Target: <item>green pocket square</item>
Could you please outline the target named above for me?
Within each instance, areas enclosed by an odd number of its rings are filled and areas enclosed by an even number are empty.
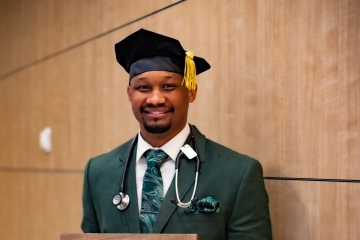
[[[216,213],[220,211],[221,207],[221,205],[219,201],[217,201],[211,197],[207,197],[199,200],[193,200],[191,203],[191,204],[186,210],[187,213]]]

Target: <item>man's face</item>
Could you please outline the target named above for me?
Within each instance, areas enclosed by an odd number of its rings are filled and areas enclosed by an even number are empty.
[[[132,78],[127,90],[129,100],[131,104],[134,115],[140,125],[140,130],[142,134],[147,133],[174,137],[178,133],[184,128],[187,121],[187,116],[189,104],[195,100],[196,94],[196,90],[189,91],[182,83],[184,77],[179,74],[165,71],[150,71],[138,75]]]

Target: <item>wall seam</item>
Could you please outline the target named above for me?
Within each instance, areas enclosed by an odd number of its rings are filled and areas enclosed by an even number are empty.
[[[13,75],[31,67],[50,59],[60,55],[76,48],[88,43],[105,36],[118,30],[149,17],[165,10],[176,5],[185,1],[187,0],[179,0],[179,1],[152,12],[136,19],[128,22],[117,27],[109,30],[103,33],[97,35],[66,48],[39,59],[15,69],[8,72],[1,76],[0,77],[0,81],[5,79]]]

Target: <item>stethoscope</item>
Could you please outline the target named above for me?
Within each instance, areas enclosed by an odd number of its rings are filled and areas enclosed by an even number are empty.
[[[198,200],[195,196],[198,180],[198,175],[200,167],[200,158],[198,150],[197,142],[194,133],[193,126],[189,123],[190,129],[190,133],[175,160],[175,183],[176,199],[172,199],[171,202],[176,205],[182,208],[187,208],[193,202]],[[181,202],[178,191],[178,171],[180,164],[180,159],[182,155],[186,155],[188,159],[192,159],[196,156],[196,163],[195,182],[194,189],[190,201],[185,203]],[[127,154],[127,158],[124,166],[122,178],[119,189],[119,193],[114,196],[112,201],[115,206],[120,210],[124,210],[128,207],[130,200],[129,196],[123,193],[124,187],[125,177],[128,163],[131,158],[132,154],[137,143],[138,133],[133,139],[129,150]],[[195,148],[195,151],[191,148],[189,144],[192,140]]]

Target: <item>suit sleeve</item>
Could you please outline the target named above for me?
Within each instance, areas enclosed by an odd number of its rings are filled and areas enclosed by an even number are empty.
[[[234,207],[227,227],[227,239],[230,240],[240,239],[245,240],[267,240],[272,239],[272,234],[270,217],[269,212],[269,199],[264,184],[262,167],[259,162],[255,160],[250,163],[248,168],[245,173],[239,187]]]
[[[83,216],[81,226],[83,232],[86,233],[98,233],[100,232],[95,209],[93,203],[90,190],[89,173],[90,166],[91,162],[91,159],[87,164],[84,173],[83,195],[82,198],[83,212]]]

